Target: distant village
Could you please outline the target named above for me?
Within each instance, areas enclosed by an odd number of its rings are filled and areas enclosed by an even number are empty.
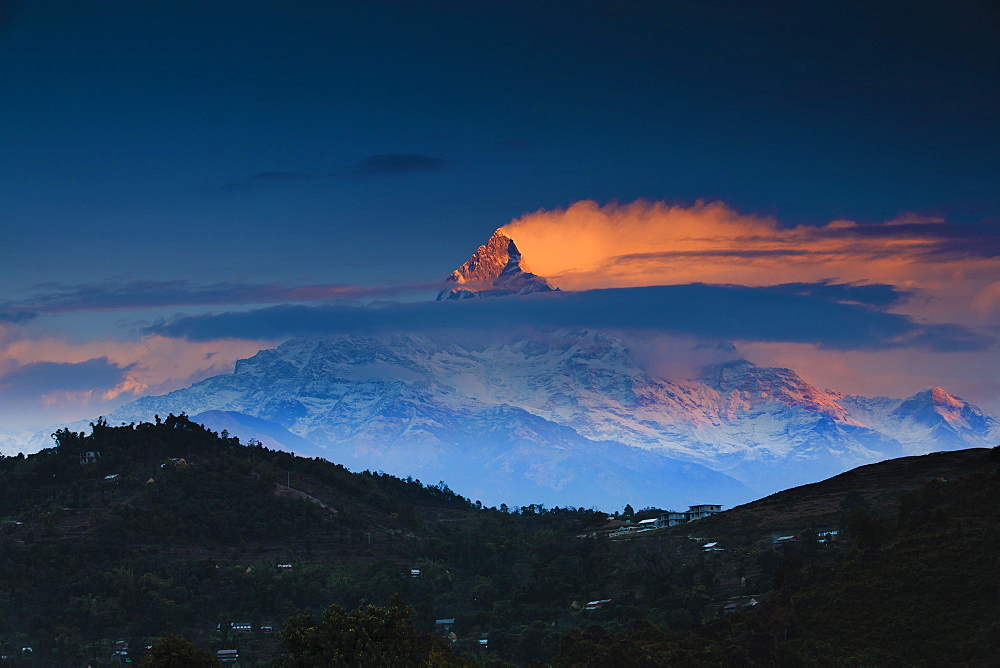
[[[677,526],[721,512],[722,506],[717,504],[690,505],[688,511],[665,511],[657,517],[640,520],[634,523],[629,519],[621,519],[609,516],[609,521],[614,524],[608,534],[613,539],[627,534]]]

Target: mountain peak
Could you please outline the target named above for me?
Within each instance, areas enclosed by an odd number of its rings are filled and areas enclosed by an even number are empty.
[[[936,423],[942,420],[952,426],[965,426],[971,418],[975,420],[978,412],[973,409],[965,402],[959,398],[949,394],[943,388],[935,387],[923,390],[901,402],[894,412],[899,415],[909,416],[928,423]]]
[[[745,359],[738,359],[706,367],[703,372],[701,382],[721,393],[769,398],[789,406],[795,406],[827,417],[836,422],[853,426],[863,426],[836,402],[840,395],[829,391],[816,388],[804,380],[793,370],[786,368],[760,367]]]
[[[921,448],[926,452],[927,442],[934,442],[947,448],[994,445],[998,429],[998,421],[961,398],[950,394],[940,387],[925,389],[901,401],[889,414],[892,419],[899,420],[909,428],[908,438],[914,443],[913,449]]]
[[[932,387],[923,390],[904,400],[903,402],[912,406],[928,407],[938,410],[959,410],[966,405],[964,401],[950,394],[940,387]]]
[[[934,387],[924,391],[930,394],[931,401],[937,406],[941,407],[956,408],[960,409],[964,406],[964,402],[946,392],[942,387]]]
[[[474,297],[485,297],[553,291],[546,279],[531,273],[514,241],[498,228],[486,243],[478,248],[467,261],[446,278],[446,282],[452,282],[462,286],[438,293],[437,299],[458,299]]]

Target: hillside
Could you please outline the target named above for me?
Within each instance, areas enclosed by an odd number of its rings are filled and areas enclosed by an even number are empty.
[[[31,456],[0,459],[0,556],[4,561],[4,614],[0,635],[6,647],[32,646],[42,665],[71,665],[109,655],[108,644],[115,638],[143,639],[175,631],[210,646],[226,639],[211,635],[220,622],[245,620],[259,629],[309,607],[323,607],[336,600],[356,606],[366,595],[335,579],[337,572],[367,573],[376,563],[391,563],[394,575],[409,570],[420,538],[415,531],[428,516],[441,521],[471,513],[472,504],[445,489],[370,473],[355,474],[333,464],[240,444],[236,438],[220,437],[183,417],[170,416],[162,422],[112,427],[99,421],[88,436],[65,431],[56,434],[58,446]],[[249,656],[269,657],[277,647],[273,634],[258,637]]]
[[[999,459],[993,457],[992,471],[954,480],[929,482],[921,489],[903,496],[894,522],[890,521],[859,522],[858,537],[863,549],[844,561],[832,574],[805,571],[790,578],[791,585],[801,576],[801,591],[790,586],[773,606],[788,615],[794,627],[788,642],[777,653],[787,662],[878,665],[998,665],[1000,658],[1000,594],[1000,564],[995,554],[1000,535],[1000,480],[995,469]]]
[[[697,522],[697,534],[736,548],[732,565],[768,554],[764,548],[778,532],[795,538],[773,548],[771,581],[775,589],[750,606],[740,596],[717,618],[680,633],[670,633],[641,621],[625,632],[610,633],[599,627],[567,634],[556,666],[721,665],[752,666],[883,666],[1000,665],[1000,635],[998,631],[1000,566],[994,549],[1000,537],[1000,451],[979,449],[895,460],[861,468],[822,482],[785,492]],[[818,528],[836,526],[839,533],[817,541]],[[634,541],[657,539],[652,534]],[[667,530],[677,533],[695,526]]]
[[[738,506],[728,512],[701,520],[698,526],[710,536],[737,535],[749,523],[776,533],[801,530],[810,527],[830,527],[842,522],[845,503],[863,503],[879,514],[894,514],[901,494],[919,488],[929,480],[963,477],[982,471],[988,451],[985,447],[899,458],[859,467],[822,481],[785,490],[750,503]]]
[[[686,643],[723,664],[742,652],[773,662],[787,651],[810,657],[834,640],[813,630],[757,649],[746,646],[743,629],[789,617],[787,600],[808,601],[794,606],[796,629],[827,629],[822,610],[838,604],[809,582],[820,576],[847,583],[873,562],[878,582],[894,583],[898,549],[922,562],[924,542],[912,543],[912,531],[930,531],[944,547],[926,558],[935,570],[950,562],[966,577],[982,567],[995,525],[988,525],[982,488],[975,499],[977,516],[962,508],[971,480],[994,480],[982,473],[996,466],[983,449],[895,460],[862,468],[823,482],[792,490],[687,525],[639,533],[611,529],[659,514],[654,508],[610,517],[595,511],[539,506],[486,508],[454,494],[442,482],[434,486],[369,472],[357,473],[320,459],[306,459],[213,433],[182,416],[115,428],[99,421],[91,434],[57,432],[57,446],[31,456],[0,458],[1,640],[5,653],[32,646],[26,661],[45,666],[113,665],[114,641],[127,641],[136,657],[155,638],[173,632],[209,649],[239,648],[242,665],[267,665],[281,651],[280,630],[288,617],[338,604],[349,610],[368,603],[385,606],[396,592],[412,607],[414,624],[421,633],[455,633],[453,648],[484,664],[564,661],[576,650],[612,642],[612,656],[627,655],[632,629],[641,628],[642,643]],[[752,600],[761,602],[739,625],[722,612]],[[934,594],[925,605],[935,606],[942,593],[916,578],[913,585]],[[816,530],[838,528],[836,539],[817,544]],[[796,543],[773,545],[775,531],[796,536]],[[845,635],[862,637],[842,619]],[[933,495],[918,491],[934,478]],[[883,595],[891,617],[892,591]],[[454,618],[447,630],[434,622]],[[905,492],[903,511],[894,497]]]

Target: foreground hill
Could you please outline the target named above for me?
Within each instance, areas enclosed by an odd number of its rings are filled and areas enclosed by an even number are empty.
[[[964,477],[984,471],[989,450],[983,447],[964,450],[932,453],[920,456],[902,457],[856,468],[823,481],[793,488],[735,508],[728,512],[706,518],[699,522],[699,527],[713,536],[737,535],[749,524],[768,528],[770,532],[797,531],[810,527],[832,527],[843,523],[846,506],[862,503],[877,515],[891,515],[896,511],[901,495],[921,487],[929,481]]]
[[[388,600],[400,573],[409,571],[428,536],[420,528],[428,517],[447,521],[468,516],[474,506],[446,489],[376,474],[355,474],[333,464],[240,444],[236,438],[221,437],[182,417],[171,416],[162,422],[111,427],[99,421],[91,434],[57,432],[57,446],[31,456],[0,458],[0,557],[3,561],[0,636],[6,649],[33,646],[36,665],[102,665],[112,655],[111,640],[128,639],[133,647],[145,647],[149,638],[173,631],[216,649],[231,641],[219,623],[242,622],[253,626],[242,641],[245,659],[267,658],[276,651],[275,634],[259,632],[296,612],[337,602],[353,606],[370,596],[367,575],[391,572],[378,598]]]
[[[970,656],[985,657],[994,578],[995,491],[992,450],[945,453],[878,464],[688,524],[651,531],[622,531],[659,510],[615,514],[531,505],[514,509],[481,507],[446,488],[380,474],[355,473],[320,459],[305,459],[215,434],[181,416],[115,428],[99,421],[90,435],[59,431],[56,446],[31,456],[0,459],[1,653],[32,646],[28,661],[47,666],[112,665],[116,641],[127,641],[136,655],[156,637],[175,632],[210,650],[238,648],[242,665],[266,665],[283,650],[277,638],[287,618],[305,610],[319,611],[335,603],[349,610],[364,604],[387,605],[397,592],[412,609],[417,630],[455,635],[452,647],[481,663],[546,661],[575,664],[606,657],[605,665],[625,665],[634,651],[675,663],[755,661],[765,666],[791,658],[860,656],[868,663],[905,655],[873,651],[880,638],[897,639],[912,615],[958,604],[937,579],[973,603],[929,650],[935,658],[947,643],[967,642]],[[882,626],[860,631],[876,603]],[[720,614],[752,600],[760,604],[737,616]],[[821,530],[838,530],[835,540],[815,541]],[[796,540],[775,546],[775,535],[793,535]],[[843,617],[835,624],[826,619],[828,609]]]
[[[1000,451],[982,449],[905,458],[863,467],[826,481],[788,491],[670,531],[674,533],[696,530],[702,541],[724,545],[734,553],[728,562],[747,578],[753,578],[752,557],[763,565],[768,543],[773,546],[771,575],[774,591],[750,600],[737,596],[718,619],[700,624],[683,633],[670,633],[641,622],[625,632],[609,633],[601,627],[568,633],[555,665],[609,666],[614,665],[889,666],[1000,665],[1000,636],[996,619],[1000,618],[1000,566],[995,549],[1000,533]],[[720,574],[725,561],[710,552]],[[636,536],[634,543],[657,538]]]
[[[773,601],[762,622],[785,616],[789,625],[789,642],[776,648],[778,656],[809,663],[876,665],[997,665],[1000,661],[1000,589],[1000,563],[996,556],[996,546],[1000,540],[1000,481],[996,469],[998,460],[994,455],[990,472],[944,481],[930,481],[921,489],[903,496],[894,517],[855,515],[855,533],[862,549],[843,561],[832,573],[803,570],[788,574],[788,586]]]

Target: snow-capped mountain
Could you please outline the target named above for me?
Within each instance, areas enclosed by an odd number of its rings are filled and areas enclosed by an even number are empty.
[[[676,505],[710,497],[736,501],[829,476],[860,464],[915,452],[917,442],[902,437],[922,428],[921,451],[987,445],[997,423],[960,399],[930,396],[931,406],[947,406],[952,423],[921,402],[926,392],[904,400],[854,398],[813,387],[789,369],[758,367],[742,359],[711,366],[697,379],[675,382],[646,373],[622,340],[603,332],[555,332],[473,344],[419,335],[297,339],[239,362],[232,374],[216,376],[164,396],[140,398],[109,415],[110,422],[143,420],[173,412],[218,419],[215,410],[258,419],[251,432],[235,422],[226,427],[232,434],[262,439],[263,426],[272,425],[268,437],[290,449],[328,458],[351,467],[377,469],[434,482],[442,479],[459,492],[490,502],[543,502],[579,505],[600,505],[623,500],[653,505]],[[961,430],[928,423],[927,410]],[[282,442],[280,433],[292,433],[296,443]]]
[[[25,446],[33,442],[32,435],[28,432],[16,432],[4,430],[0,430],[0,455],[5,456],[15,456],[19,453],[24,452],[32,452],[33,448]],[[51,439],[43,443],[43,447],[48,446],[51,442]]]
[[[973,446],[993,447],[1000,433],[1000,425],[996,419],[958,397],[952,396],[940,387],[926,389],[903,400],[892,399],[884,397],[868,398],[857,396],[845,396],[841,401],[858,419],[899,441],[907,454],[921,454],[927,451],[928,444],[934,444],[937,449],[956,449]]]
[[[184,412],[216,429],[311,455],[320,455],[353,468],[376,469],[433,482],[442,480],[465,495],[491,503],[543,503],[618,507],[627,503],[684,505],[709,497],[729,504],[753,498],[753,491],[726,475],[718,473],[689,457],[677,458],[666,450],[640,449],[602,437],[599,428],[584,433],[573,427],[571,417],[616,383],[628,396],[631,368],[622,366],[620,342],[590,333],[472,346],[419,335],[294,340],[238,363],[233,374],[216,376],[164,396],[140,398],[109,415],[110,422],[148,420],[157,414]],[[281,433],[294,435],[296,443],[282,438]],[[618,392],[610,401],[623,401]]]
[[[309,456],[320,456],[356,469],[374,469],[431,482],[444,481],[461,494],[489,503],[570,505],[607,507],[745,502],[759,495],[832,476],[855,466],[900,455],[995,444],[1000,432],[997,420],[937,387],[903,399],[859,397],[814,387],[789,369],[760,367],[736,357],[731,347],[693,378],[666,378],[649,370],[621,337],[600,331],[521,331],[515,334],[448,336],[408,334],[296,339],[238,362],[233,373],[212,377],[170,394],[140,398],[108,415],[110,423],[137,421],[183,412],[214,429]],[[457,286],[438,295],[438,300],[515,295],[554,290],[546,280],[529,272],[514,242],[499,230],[447,279]]]
[[[446,282],[453,282],[460,286],[438,294],[437,299],[458,299],[476,297],[490,297],[553,291],[547,280],[530,272],[514,242],[498,229],[484,245],[479,247],[468,260],[446,278]]]

